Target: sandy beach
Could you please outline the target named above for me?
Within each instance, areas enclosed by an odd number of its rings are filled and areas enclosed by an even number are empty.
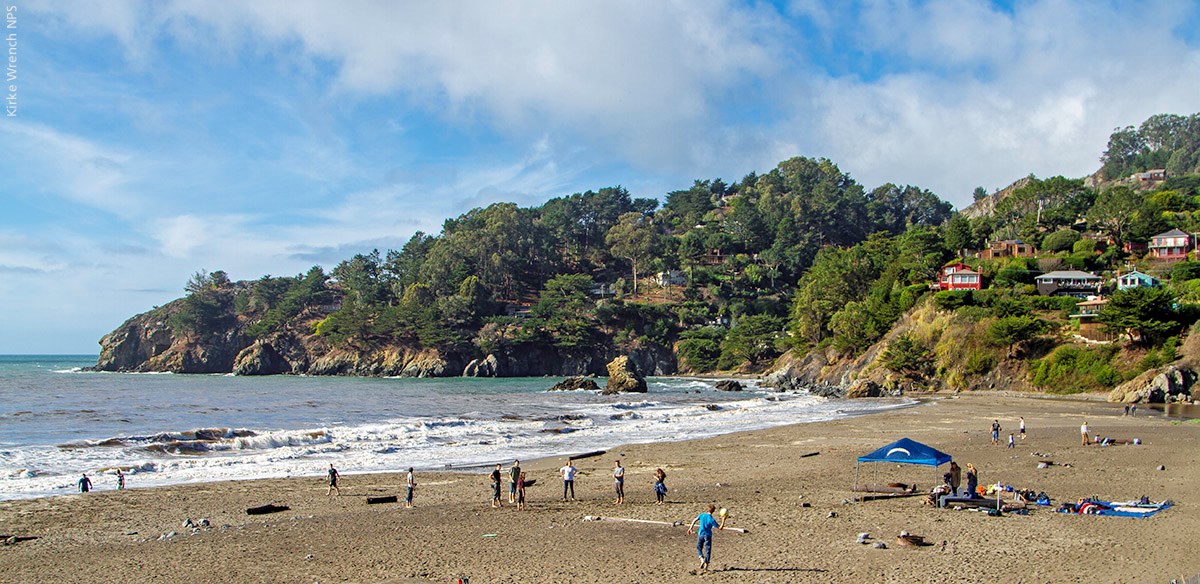
[[[403,495],[404,475],[343,472],[342,497],[327,497],[323,477],[210,483],[114,492],[111,477],[99,477],[96,493],[0,503],[0,534],[34,538],[0,546],[0,582],[454,582],[630,582],[713,581],[742,582],[1161,582],[1200,574],[1200,560],[1190,547],[1200,536],[1199,424],[1169,419],[1147,410],[1125,418],[1119,405],[987,394],[937,397],[910,408],[849,419],[730,434],[698,441],[625,446],[578,462],[577,501],[561,502],[560,459],[522,462],[536,484],[528,489],[528,510],[490,509],[488,472],[419,472],[416,506],[366,504],[366,496]],[[981,483],[999,482],[1048,493],[1056,504],[1093,494],[1107,500],[1172,499],[1177,506],[1149,519],[1057,514],[1050,508],[998,517],[967,510],[937,509],[923,504],[921,497],[851,503],[856,458],[903,436],[921,441],[979,468]],[[711,573],[696,575],[695,539],[680,526],[614,521],[583,521],[585,515],[688,523],[710,502],[730,509],[729,525],[750,533],[720,532],[715,538]],[[936,477],[929,467],[879,465],[880,481],[915,482],[926,491]],[[998,418],[1006,434],[1017,431],[1017,416],[1025,416],[1029,435],[1013,449],[990,444],[990,424]],[[1142,445],[1081,446],[1078,427],[1085,418],[1095,434],[1122,439],[1140,438]],[[618,458],[627,469],[625,506],[613,507],[611,469]],[[655,506],[652,473],[657,466],[667,471],[668,504]],[[901,530],[926,537],[931,547],[900,547],[894,541]],[[289,511],[249,517],[244,509],[270,503],[289,506]],[[861,531],[889,545],[885,550],[855,543]],[[185,519],[208,521],[210,527],[184,528]],[[1056,464],[1039,470],[1043,458]]]

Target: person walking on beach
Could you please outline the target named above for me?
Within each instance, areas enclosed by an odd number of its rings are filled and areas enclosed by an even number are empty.
[[[569,491],[571,500],[575,500],[575,493],[574,489],[575,475],[577,471],[576,467],[572,463],[572,459],[568,457],[566,464],[560,469],[560,473],[563,479],[563,501],[567,500],[568,491]]]
[[[614,504],[618,506],[623,505],[624,495],[624,483],[625,469],[621,464],[620,460],[616,460],[613,472],[614,480],[614,486],[616,498]]]
[[[92,484],[90,478],[83,472],[81,478],[77,482],[79,489],[80,493],[86,493],[90,491]]]
[[[975,498],[979,495],[977,494],[978,480],[978,474],[976,469],[971,463],[967,463],[966,465],[967,473],[966,471],[967,485],[967,496],[971,498]]]
[[[514,460],[513,464],[509,470],[509,497],[510,503],[516,503],[517,487],[517,483],[521,472],[519,460]]]
[[[516,500],[517,510],[520,511],[524,510],[525,506],[526,482],[526,473],[522,471],[519,475],[517,481],[517,496]]]
[[[718,530],[722,530],[727,516],[723,515],[719,524],[712,514],[716,508],[714,504],[708,504],[706,512],[701,514],[692,521],[687,532],[690,536],[695,530],[698,535],[696,548],[700,563],[699,572],[704,574],[708,569],[711,557],[712,539],[712,530],[715,526]]]
[[[338,481],[340,474],[331,462],[327,475],[328,475],[328,480],[327,497],[335,491],[340,498],[340,489],[338,485]]]
[[[661,468],[657,468],[654,473],[655,479],[654,486],[654,490],[656,497],[656,505],[663,505],[665,501],[665,496],[667,492],[667,489],[665,485],[665,471]]]
[[[1014,434],[1010,432],[1008,439],[1007,446],[1009,448],[1015,448],[1015,438]]]
[[[125,486],[126,478],[121,469],[117,469],[116,475],[117,481],[117,490],[124,490]]]
[[[492,484],[492,508],[498,508],[502,507],[501,495],[502,465],[497,462],[495,469],[491,472],[490,477]]]
[[[1026,426],[1024,418],[1020,416],[1019,421],[1019,435],[1021,440],[1024,440],[1026,436]]]
[[[958,496],[961,483],[961,469],[957,463],[951,460],[950,467],[950,484],[952,495]]]
[[[991,437],[993,445],[999,445],[999,436],[1001,431],[1001,427],[998,420],[994,420],[994,421],[991,427]]]
[[[414,468],[409,466],[406,478],[406,485],[407,489],[405,501],[405,508],[413,508],[414,493],[416,484],[414,474]]]
[[[1082,440],[1082,445],[1086,446],[1090,444],[1089,435],[1089,428],[1085,419],[1080,427],[1081,436]]]

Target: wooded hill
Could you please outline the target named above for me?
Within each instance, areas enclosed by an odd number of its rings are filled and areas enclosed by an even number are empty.
[[[342,362],[385,351],[435,354],[446,366],[416,373],[459,375],[468,361],[552,352],[559,363],[585,355],[599,357],[645,349],[678,356],[678,363],[656,364],[657,372],[762,371],[784,352],[834,351],[837,359],[855,359],[888,334],[899,317],[932,300],[928,286],[944,264],[995,239],[1021,238],[1043,251],[1036,257],[967,262],[983,274],[989,289],[941,309],[972,312],[980,321],[1068,309],[1066,302],[1037,296],[1031,285],[1035,275],[1061,266],[1110,272],[1142,259],[1121,249],[1172,227],[1200,231],[1200,116],[1154,116],[1140,127],[1116,130],[1101,160],[1104,180],[1030,177],[1001,197],[982,193],[995,210],[969,219],[925,188],[886,184],[868,191],[827,159],[792,158],[763,174],[752,173],[737,181],[697,180],[690,188],[666,193],[665,202],[634,198],[621,186],[557,197],[536,208],[497,203],[446,221],[439,235],[415,234],[401,249],[355,255],[326,273],[319,266],[302,275],[233,283],[221,272],[200,272],[188,283],[186,297],[122,326],[158,326],[160,341],[128,349],[128,334],[106,336],[106,348],[126,342],[126,357],[102,356],[99,368],[189,370],[187,358],[164,358],[165,354],[195,352],[219,339],[228,354],[203,368],[235,371],[248,350],[277,363],[241,372],[393,373],[385,368],[312,367],[325,356],[337,354]],[[1185,262],[1168,267],[1144,265],[1150,274],[1166,272],[1171,304],[1200,301],[1200,264]],[[914,358],[930,367],[896,363],[892,372],[910,377],[937,375],[937,360],[918,354],[935,346],[917,341]],[[1161,346],[1189,319],[1172,309],[1170,325],[1140,338],[1140,343]],[[592,358],[584,364],[491,374],[556,374],[602,372]],[[1010,358],[1006,344],[998,357],[975,356],[974,376]],[[1129,177],[1162,165],[1172,167],[1165,180],[1151,182]],[[981,331],[977,344],[991,356],[1000,345]],[[1053,325],[1037,324],[1031,337],[1053,338]],[[1018,349],[1011,358],[1029,358]]]

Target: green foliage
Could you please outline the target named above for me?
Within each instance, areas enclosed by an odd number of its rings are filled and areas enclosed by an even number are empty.
[[[1048,235],[1043,239],[1041,249],[1052,252],[1059,252],[1073,249],[1074,244],[1080,240],[1080,236],[1078,232],[1070,229],[1062,229]]]
[[[1116,129],[1110,137],[1107,148],[1101,158],[1103,176],[1110,180],[1153,168],[1165,168],[1170,175],[1180,175],[1196,172],[1200,167],[1200,113],[1187,116],[1160,114],[1149,117],[1136,129],[1132,126]]]
[[[998,361],[996,355],[989,351],[977,348],[969,351],[965,362],[963,372],[969,375],[984,375],[991,371],[997,365]]]
[[[1180,261],[1173,265],[1168,278],[1173,282],[1182,282],[1196,279],[1200,279],[1200,262],[1192,261]]]
[[[967,290],[961,290],[955,291],[949,290],[945,290],[934,293],[934,304],[939,309],[953,311],[964,306],[969,306],[973,304],[973,291]]]
[[[1179,344],[1179,338],[1174,336],[1165,340],[1160,346],[1150,349],[1139,364],[1140,371],[1144,371],[1164,366],[1178,359],[1179,356],[1177,352]]]
[[[1045,332],[1048,327],[1046,322],[1031,316],[1005,316],[992,323],[987,330],[988,341],[993,345],[1007,347],[1007,354],[1011,359],[1014,347],[1022,342],[1032,339]]]
[[[1181,323],[1176,309],[1174,296],[1168,288],[1133,288],[1114,292],[1109,301],[1101,310],[1097,318],[1111,332],[1128,334],[1131,342],[1139,339],[1144,344],[1151,345],[1169,333],[1180,328]]]
[[[890,370],[911,377],[923,377],[928,375],[932,367],[933,357],[932,352],[910,334],[903,334],[896,338],[885,350],[881,357],[883,365]]]
[[[1031,369],[1031,383],[1052,393],[1067,394],[1110,389],[1125,379],[1111,362],[1118,349],[1113,345],[1094,347],[1067,344],[1059,347],[1046,357],[1033,362]]]
[[[734,326],[729,330],[721,344],[721,369],[731,369],[733,365],[744,362],[757,365],[780,354],[777,342],[783,334],[784,319],[767,315],[752,315],[739,318]]]
[[[725,336],[725,329],[717,327],[706,327],[699,329],[685,331],[676,347],[679,356],[684,365],[692,371],[703,372],[713,371],[717,368],[721,354],[721,343]]]

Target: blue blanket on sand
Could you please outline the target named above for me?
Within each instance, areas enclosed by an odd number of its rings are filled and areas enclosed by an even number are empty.
[[[1127,517],[1149,517],[1173,506],[1173,502],[1168,500],[1160,503],[1144,503],[1137,501],[1117,502],[1094,500],[1087,500],[1077,505],[1073,505],[1074,509],[1060,509],[1060,512],[1090,515],[1097,515]]]

